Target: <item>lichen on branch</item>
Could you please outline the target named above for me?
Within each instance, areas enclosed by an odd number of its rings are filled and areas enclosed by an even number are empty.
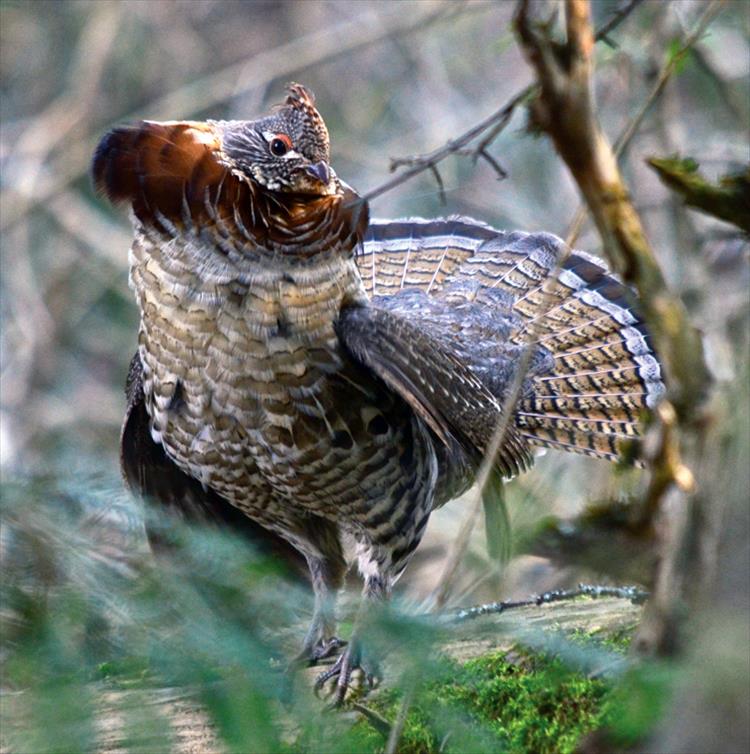
[[[655,170],[665,185],[682,196],[686,205],[694,208],[719,219],[733,224],[743,230],[750,232],[750,166],[743,171],[721,177],[717,184],[711,183],[699,171],[699,164],[695,159],[675,156],[667,158],[650,157],[645,162]]]

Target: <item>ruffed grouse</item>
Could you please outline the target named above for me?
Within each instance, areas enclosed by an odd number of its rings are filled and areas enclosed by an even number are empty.
[[[94,182],[112,201],[131,204],[135,235],[130,254],[130,280],[141,314],[138,347],[128,379],[129,404],[122,435],[122,465],[132,488],[187,514],[199,514],[251,531],[261,527],[305,555],[316,596],[316,610],[303,649],[313,662],[334,647],[333,601],[347,568],[341,534],[352,538],[367,600],[386,596],[420,541],[431,512],[469,487],[497,421],[522,348],[533,339],[527,374],[494,468],[509,478],[532,464],[534,446],[549,446],[614,460],[623,441],[638,434],[638,415],[665,390],[650,339],[628,290],[594,258],[572,252],[556,270],[564,244],[546,233],[502,232],[470,219],[368,221],[367,207],[329,166],[329,134],[309,91],[294,83],[283,105],[257,121],[146,122],[113,130],[102,139],[93,161]],[[326,678],[338,676],[338,699],[345,693],[358,648],[350,643]],[[554,269],[560,274],[546,294],[541,287]]]

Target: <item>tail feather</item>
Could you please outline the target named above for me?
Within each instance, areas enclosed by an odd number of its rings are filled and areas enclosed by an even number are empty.
[[[609,369],[586,371],[580,371],[575,374],[564,375],[554,374],[535,378],[539,391],[547,394],[552,393],[558,395],[584,395],[592,393],[599,393],[628,392],[632,395],[644,391],[646,404],[652,408],[654,404],[654,396],[658,395],[663,386],[657,373],[653,380],[642,375],[643,367],[614,367]]]
[[[612,461],[616,461],[622,457],[624,449],[621,438],[607,434],[594,434],[579,432],[562,433],[555,429],[549,429],[535,428],[532,433],[522,433],[523,437],[533,446],[555,449]]]
[[[554,395],[538,396],[524,401],[523,410],[519,414],[524,416],[560,414],[567,417],[608,421],[613,421],[620,417],[624,417],[625,421],[632,423],[637,421],[641,412],[646,408],[646,393],[611,393],[603,395],[590,394],[586,395]]]
[[[485,225],[460,218],[446,220],[428,221],[417,219],[398,221],[371,220],[361,253],[357,261],[367,293],[372,297],[390,295],[405,289],[418,289],[430,294],[441,290],[443,283],[462,262],[470,258],[483,243],[497,235],[497,231]]]
[[[574,415],[536,414],[524,410],[517,413],[517,426],[527,429],[532,428],[542,428],[551,429],[561,432],[580,432],[588,434],[602,434],[626,437],[638,436],[635,421],[629,419],[601,420],[586,418],[579,418]]]
[[[367,286],[368,271],[373,283],[368,289],[374,297],[414,287],[439,299],[451,294],[467,305],[480,305],[489,316],[494,310],[498,321],[513,322],[507,337],[511,344],[536,346],[549,352],[548,368],[535,374],[516,409],[515,422],[526,442],[615,460],[626,443],[639,434],[639,419],[644,409],[653,407],[664,392],[661,369],[632,292],[607,270],[601,261],[577,251],[564,256],[566,249],[561,240],[549,234],[504,233],[462,217],[438,221],[413,221],[380,222],[372,226],[364,248],[362,273]],[[475,314],[477,324],[459,329],[464,344],[472,337],[482,346],[463,345],[475,362],[471,365],[480,371],[488,369],[486,341],[488,329]],[[549,280],[557,272],[556,282]]]
[[[594,344],[598,342],[604,342],[613,335],[618,336],[621,326],[608,315],[602,315],[596,319],[585,323],[559,329],[555,325],[554,320],[550,317],[542,321],[540,329],[544,329],[545,334],[538,333],[537,342],[553,352],[560,352],[589,344]]]

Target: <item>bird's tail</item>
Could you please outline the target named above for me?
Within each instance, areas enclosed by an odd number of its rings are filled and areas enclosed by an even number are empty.
[[[405,288],[417,288],[437,297],[456,284],[472,290],[475,303],[497,308],[499,300],[515,314],[509,340],[518,345],[539,344],[551,355],[551,367],[536,375],[515,408],[515,425],[528,443],[612,459],[622,456],[624,442],[638,436],[641,412],[655,405],[665,389],[658,360],[632,291],[613,276],[599,259],[577,251],[567,254],[563,241],[549,234],[504,233],[466,218],[439,220],[372,221],[359,261],[364,282],[372,296],[392,295]]]

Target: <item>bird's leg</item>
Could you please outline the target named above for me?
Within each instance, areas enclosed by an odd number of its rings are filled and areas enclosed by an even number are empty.
[[[339,562],[321,558],[307,557],[315,598],[313,617],[304,641],[302,650],[294,662],[298,664],[314,665],[320,660],[335,654],[346,643],[335,636],[336,630],[335,605],[336,596],[343,583],[344,567],[343,561]]]
[[[315,602],[312,620],[304,640],[301,652],[293,658],[288,665],[282,692],[282,699],[291,700],[293,693],[294,680],[298,671],[302,668],[314,665],[321,660],[334,654],[347,643],[336,637],[335,601],[337,593],[343,584],[346,565],[339,548],[331,548],[328,552],[329,558],[318,555],[306,555],[315,597]]]
[[[317,694],[329,680],[336,679],[336,684],[333,700],[333,706],[340,706],[344,700],[351,681],[352,673],[355,669],[361,669],[367,686],[374,687],[381,676],[379,664],[376,659],[363,645],[362,634],[370,618],[374,607],[387,601],[390,593],[390,581],[379,574],[366,577],[365,587],[348,645],[330,669],[318,676],[314,687]]]
[[[335,611],[335,603],[338,592],[343,586],[347,565],[344,557],[338,528],[336,524],[313,515],[298,519],[295,534],[295,544],[304,554],[307,561],[315,597],[314,611],[311,623],[304,640],[301,652],[292,661],[290,670],[309,665],[314,665],[320,660],[336,652],[344,644],[335,635],[336,628]]]

